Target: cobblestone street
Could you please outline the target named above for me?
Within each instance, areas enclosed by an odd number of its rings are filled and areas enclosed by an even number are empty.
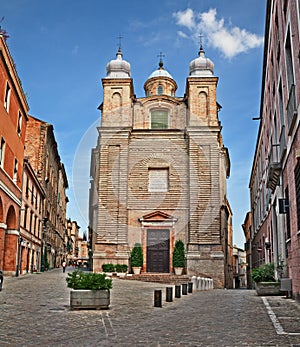
[[[66,285],[66,275],[60,268],[40,274],[31,274],[15,278],[5,278],[3,289],[0,293],[0,346],[112,346],[251,346],[300,346],[300,306],[295,301],[281,297],[258,297],[254,291],[244,290],[219,290],[195,292],[169,302],[165,302],[165,289],[168,285],[114,279],[111,294],[111,306],[109,310],[71,311],[69,307],[69,289]],[[162,309],[153,307],[153,297],[154,289],[163,289]]]

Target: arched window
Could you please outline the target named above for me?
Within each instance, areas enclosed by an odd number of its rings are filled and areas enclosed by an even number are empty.
[[[200,109],[200,116],[204,116],[203,117],[207,116],[207,94],[203,91],[199,93]]]
[[[113,108],[117,108],[121,107],[122,99],[120,93],[114,93],[112,96],[112,100]]]
[[[151,129],[167,129],[168,127],[168,112],[166,111],[160,110],[156,110],[151,112]]]
[[[157,88],[157,93],[158,95],[162,95],[164,93],[164,89],[163,86],[159,85]]]

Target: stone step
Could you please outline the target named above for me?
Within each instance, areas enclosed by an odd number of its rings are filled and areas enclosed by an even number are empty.
[[[129,280],[136,280],[146,282],[151,282],[169,284],[178,284],[187,283],[191,280],[189,276],[185,275],[178,275],[166,273],[143,273],[138,275],[132,274],[134,275],[125,276],[124,279]]]

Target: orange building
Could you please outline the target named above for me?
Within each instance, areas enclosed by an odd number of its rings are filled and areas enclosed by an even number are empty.
[[[27,158],[24,159],[23,177],[22,206],[20,216],[20,238],[19,240],[20,244],[18,256],[18,264],[19,274],[37,271],[41,271],[41,258],[42,252],[41,248],[42,234],[42,227],[43,209],[45,196],[45,192],[40,183]]]
[[[0,268],[8,275],[13,275],[18,271],[17,264],[18,246],[20,237],[19,232],[22,182],[22,172],[24,156],[24,148],[27,117],[29,108],[16,70],[15,65],[8,48],[4,32],[0,32]]]

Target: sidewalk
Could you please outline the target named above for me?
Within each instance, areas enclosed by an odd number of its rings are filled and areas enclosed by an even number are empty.
[[[69,310],[69,289],[66,285],[66,275],[60,268],[39,274],[31,274],[15,278],[5,278],[3,290],[0,294],[0,346],[62,346],[66,347],[97,346],[141,346],[145,347],[160,346],[263,346],[300,346],[300,306],[292,300],[281,297],[265,297],[282,329],[281,334],[277,331],[263,300],[254,291],[244,290],[217,290],[201,292],[186,295],[169,303],[165,301],[165,289],[168,285],[154,283],[113,279],[113,288],[111,292],[111,306],[109,310],[97,311],[90,310],[74,311]],[[154,289],[162,289],[162,308],[154,308]]]

